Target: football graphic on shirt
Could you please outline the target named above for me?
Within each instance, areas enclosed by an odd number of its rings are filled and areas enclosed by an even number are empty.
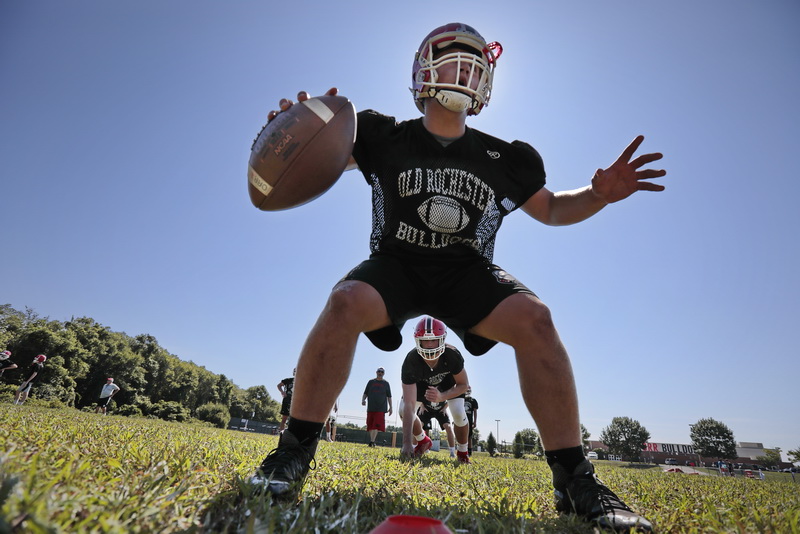
[[[428,199],[421,204],[418,209],[418,214],[422,220],[431,230],[442,233],[454,233],[464,229],[469,222],[469,218],[465,210],[458,201],[449,197],[438,195]]]

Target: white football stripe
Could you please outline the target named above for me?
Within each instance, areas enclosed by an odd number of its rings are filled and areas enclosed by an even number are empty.
[[[319,100],[314,98],[301,102],[305,105],[312,111],[322,120],[327,124],[334,116],[334,114],[329,107]]]
[[[258,190],[266,196],[268,196],[272,190],[274,188],[260,177],[260,176],[252,167],[248,165],[248,181]]]

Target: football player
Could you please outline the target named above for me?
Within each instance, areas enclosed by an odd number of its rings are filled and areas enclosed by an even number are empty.
[[[400,330],[406,321],[426,313],[442,321],[461,338],[467,351],[480,356],[500,341],[514,348],[523,398],[538,427],[552,473],[558,510],[577,514],[603,528],[651,530],[651,523],[636,513],[595,477],[593,465],[585,459],[581,439],[577,396],[570,360],[551,318],[550,310],[530,289],[493,262],[495,238],[504,217],[518,210],[547,225],[567,225],[584,221],[611,204],[629,197],[637,191],[661,191],[665,187],[648,180],[664,176],[667,171],[642,168],[663,157],[658,153],[633,156],[644,139],[638,135],[609,167],[597,170],[586,187],[556,193],[547,188],[542,158],[534,148],[522,141],[507,142],[466,126],[467,117],[481,113],[491,100],[493,75],[504,48],[497,42],[487,42],[472,26],[453,22],[437,28],[424,38],[412,61],[411,92],[422,117],[402,122],[369,109],[358,113],[357,135],[349,168],[358,168],[372,190],[373,216],[369,258],[354,268],[336,285],[300,353],[290,422],[276,449],[265,459],[253,480],[276,497],[296,498],[309,469],[328,410],[346,383],[359,334],[364,333],[378,348],[392,352],[402,345]],[[283,98],[279,110],[269,112],[268,121],[294,104]],[[306,101],[310,95],[301,91],[296,99]],[[403,454],[414,454],[404,443]]]
[[[402,453],[407,456],[420,456],[431,448],[432,443],[429,437],[424,434],[422,419],[416,414],[425,402],[432,406],[432,410],[448,402],[453,419],[458,461],[462,463],[470,463],[468,451],[468,437],[469,427],[464,405],[464,397],[469,385],[462,355],[456,348],[445,343],[446,327],[442,321],[429,317],[425,317],[417,323],[414,333],[416,348],[408,353],[402,365],[401,376],[403,387],[403,403],[400,411],[403,421],[403,442]]]

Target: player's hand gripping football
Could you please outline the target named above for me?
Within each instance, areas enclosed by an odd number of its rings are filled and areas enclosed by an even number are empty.
[[[639,170],[643,166],[662,158],[662,153],[650,153],[639,156],[630,161],[634,154],[644,139],[641,135],[633,140],[614,163],[608,169],[598,169],[592,179],[591,183],[594,194],[607,203],[614,203],[626,198],[639,190],[654,191],[663,191],[665,187],[659,184],[652,183],[645,180],[666,176],[666,170],[645,169]]]
[[[286,111],[294,105],[294,101],[285,98],[280,100],[279,105],[279,110],[273,110],[268,113],[267,120],[268,123],[272,121],[279,113]],[[297,101],[302,102],[312,97],[305,91],[300,91],[297,96]],[[335,87],[328,90],[325,94],[327,95],[334,96],[338,94],[338,88]]]

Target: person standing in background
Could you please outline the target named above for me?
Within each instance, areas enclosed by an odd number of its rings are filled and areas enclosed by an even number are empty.
[[[5,370],[10,370],[18,368],[17,364],[10,360],[11,351],[5,350],[0,355],[0,376],[2,376]]]
[[[44,367],[44,363],[47,358],[45,355],[41,354],[34,358],[30,368],[28,377],[19,387],[15,396],[14,404],[21,405],[26,401],[28,397],[33,384],[39,380]]]
[[[367,406],[367,430],[369,434],[369,447],[376,447],[375,443],[378,431],[385,432],[385,413],[392,414],[392,400],[390,384],[384,379],[385,371],[383,367],[379,367],[376,371],[376,378],[369,380],[365,388],[362,398],[362,406]]]
[[[114,378],[108,377],[106,383],[102,388],[98,399],[94,402],[97,406],[96,413],[102,413],[103,415],[107,415],[107,409],[108,405],[115,394],[120,391],[120,387],[114,384]]]
[[[288,417],[289,418],[291,402],[294,385],[294,377],[296,373],[296,367],[293,371],[293,377],[286,378],[277,384],[277,386],[282,397],[282,403],[280,412],[282,419],[278,431],[279,434],[285,429]]]
[[[467,417],[469,426],[468,443],[468,453],[471,457],[473,450],[472,451],[473,444],[473,432],[477,424],[477,411],[479,407],[478,402],[471,394],[472,390],[470,386],[467,391],[464,400],[464,407]]]

